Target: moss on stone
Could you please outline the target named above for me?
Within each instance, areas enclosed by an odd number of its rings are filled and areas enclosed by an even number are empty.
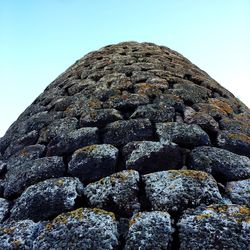
[[[179,175],[192,178],[200,180],[204,180],[208,178],[209,178],[209,176],[206,172],[193,170],[169,170],[168,172],[173,174],[177,176],[178,175]]]

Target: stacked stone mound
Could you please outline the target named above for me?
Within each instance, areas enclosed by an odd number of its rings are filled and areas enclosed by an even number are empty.
[[[68,69],[53,82],[45,90],[21,115],[0,140],[0,249],[178,249],[250,249],[250,110],[219,84],[181,55],[168,48],[149,43],[126,42],[115,45],[107,46],[97,51],[89,53]]]

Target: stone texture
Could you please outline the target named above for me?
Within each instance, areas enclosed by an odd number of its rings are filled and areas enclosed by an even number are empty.
[[[226,193],[229,197],[232,202],[236,204],[246,205],[246,206],[250,207],[250,179],[245,179],[247,180],[238,181],[228,182],[226,186]]]
[[[199,171],[187,170],[168,170],[170,171],[165,171],[148,174],[143,176],[143,181],[145,185],[146,194],[153,210],[168,211],[170,212],[175,211],[182,211],[188,208],[197,206],[201,204],[209,204],[220,201],[222,197],[221,196],[218,189],[217,184],[213,177],[204,172]]]
[[[79,178],[81,181],[85,182],[95,181],[114,172],[115,172],[115,168],[117,160],[118,154],[118,149],[110,144],[101,144],[99,145],[95,144],[81,148],[74,152],[72,159],[69,163],[68,173]]]
[[[237,205],[211,205],[207,207],[201,207],[194,210],[188,211],[183,215],[178,224],[180,233],[180,250],[191,249],[193,250],[204,249],[212,250],[217,249],[232,249],[236,250],[249,249],[250,235],[249,219],[250,209],[246,207]]]
[[[99,250],[114,249],[118,246],[118,240],[117,223],[113,214],[100,209],[79,208],[79,209],[66,213],[62,214],[58,216],[46,225],[43,230],[41,230],[38,236],[35,240],[33,244],[33,249],[41,250],[54,249],[64,249],[95,249]]]
[[[104,143],[112,144],[116,146],[119,146],[124,145],[131,141],[148,140],[150,140],[153,136],[153,131],[152,126],[149,120],[147,119],[134,119],[136,120],[117,121],[109,124],[105,127],[104,132],[103,139]]]
[[[67,134],[66,135],[63,139],[52,139],[48,145],[47,155],[51,156],[52,155],[67,155],[73,152],[79,148],[89,145],[98,143],[99,141],[98,134],[98,130],[96,127],[90,128],[92,127],[84,127],[86,128],[81,128],[77,130],[71,132]]]
[[[238,218],[245,210],[241,207],[230,215],[220,210],[217,217],[202,224],[191,220],[189,224],[191,230],[176,230],[173,234],[168,215],[164,210],[170,211],[174,228],[181,214],[187,214],[189,209],[203,204],[215,206],[217,202],[230,206],[234,203],[241,204],[249,204],[248,195],[250,172],[249,146],[250,126],[250,110],[231,93],[220,85],[206,73],[176,51],[150,43],[125,42],[114,45],[110,45],[88,54],[78,60],[50,84],[17,119],[0,140],[0,195],[2,202],[3,221],[0,227],[0,249],[126,249],[179,249],[179,238],[183,249],[246,249],[248,223]],[[211,174],[215,179],[203,172],[189,172],[193,169],[202,170]],[[110,214],[98,208],[114,212],[116,219]],[[28,218],[38,222],[26,221],[16,222]],[[83,185],[87,185],[84,196]],[[66,215],[59,215],[63,212],[70,212]],[[161,174],[165,177],[157,179]]]
[[[77,198],[81,196],[83,192],[83,186],[80,181],[76,178],[70,177],[63,177],[59,178],[54,178],[43,181],[33,185],[26,189],[22,194],[16,201],[11,211],[11,220],[16,220],[31,219],[34,221],[44,220],[48,219],[65,211],[71,210],[74,208]]]
[[[1,198],[0,199],[0,223],[2,223],[8,214],[9,212],[10,205],[8,201],[8,200]]]
[[[171,141],[178,144],[179,145],[185,147],[192,147],[204,145],[210,145],[210,140],[208,135],[199,126],[195,124],[190,125],[183,123],[173,122],[170,122],[166,123],[157,123],[156,126],[156,132],[161,142],[167,141]]]
[[[139,185],[139,176],[138,172],[132,170],[126,171],[116,173],[110,176],[104,178],[97,182],[92,183],[86,186],[84,193],[89,203],[92,207],[96,207],[111,211],[122,216],[132,216],[133,213],[140,210],[140,204],[138,199]]]
[[[183,162],[182,154],[178,146],[174,144],[168,143],[164,143],[148,141],[141,141],[137,142],[132,142],[127,144],[123,149],[123,154],[126,160],[125,164],[127,169],[133,169],[138,171],[143,174],[158,171],[169,169],[177,169],[181,167]]]
[[[173,231],[171,224],[171,220],[170,215],[166,212],[152,211],[154,212],[144,212],[136,214],[132,217],[129,223],[129,229],[126,240],[125,250],[134,249],[170,249],[171,242],[172,238],[171,235]]]
[[[169,106],[163,103],[159,103],[161,104],[150,104],[142,106],[139,106],[135,111],[135,112],[129,117],[133,119],[140,118],[147,118],[153,122],[169,122],[174,120],[175,116],[175,110],[173,107],[169,107]]]
[[[244,134],[239,132],[237,133],[233,132],[221,131],[218,136],[217,139],[217,145],[222,148],[226,149],[237,154],[244,155],[248,157],[250,157],[250,136],[248,136]]]
[[[42,229],[44,225],[40,222],[35,223],[31,220],[22,220],[24,221],[13,222],[6,224],[0,226],[0,249],[12,250],[17,249],[23,249],[27,250],[34,249],[33,247],[33,243],[38,234]]]
[[[4,196],[8,198],[17,195],[21,194],[25,189],[31,185],[44,180],[55,177],[60,177],[64,175],[66,170],[62,157],[53,156],[55,157],[47,157],[28,161],[21,164],[8,165],[8,169],[5,177]]]
[[[241,156],[230,152],[226,150],[213,147],[209,147],[203,146],[205,147],[198,147],[193,150],[190,155],[189,166],[190,168],[207,172],[211,174],[217,178],[228,181],[238,180],[245,179],[250,177],[250,159],[245,156]]]
[[[80,125],[83,126],[92,127],[99,126],[103,126],[107,125],[107,124],[118,120],[122,120],[123,118],[121,114],[118,110],[114,109],[93,109],[90,111],[84,112],[81,116],[80,121]]]

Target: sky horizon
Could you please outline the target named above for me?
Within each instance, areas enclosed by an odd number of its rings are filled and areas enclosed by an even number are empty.
[[[51,82],[77,60],[88,53],[110,44],[126,41],[151,42],[168,47],[179,52],[207,73],[224,87],[230,91],[250,108],[249,82],[250,77],[250,1],[244,0],[235,1],[231,0],[206,0],[202,1],[192,0],[175,1],[171,0],[119,1],[115,0],[103,1],[97,0],[90,2],[78,0],[47,0],[39,1],[25,0],[21,1],[15,0],[11,1],[3,0],[0,4],[0,73],[1,77],[0,106],[0,138],[8,128],[18,117]]]

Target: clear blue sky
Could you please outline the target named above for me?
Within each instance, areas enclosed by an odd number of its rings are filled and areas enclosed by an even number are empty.
[[[44,90],[46,86],[69,66],[86,53],[104,46],[110,44],[128,40],[147,41],[167,46],[178,51],[207,72],[249,106],[250,102],[250,4],[250,0],[91,0],[0,0],[0,137],[23,110]]]

